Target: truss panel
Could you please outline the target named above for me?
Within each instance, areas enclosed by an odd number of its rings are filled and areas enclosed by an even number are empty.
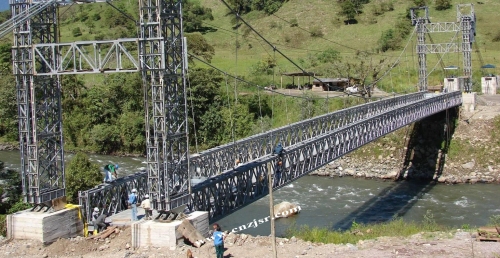
[[[424,28],[426,33],[430,33],[447,32],[454,32],[459,31],[461,30],[460,25],[454,22],[442,22],[438,23],[428,23],[424,24]]]
[[[423,51],[425,51],[425,53],[446,53],[461,52],[461,44],[457,43],[439,43],[437,44],[424,44]]]
[[[454,92],[425,99],[385,113],[355,122],[351,125],[303,142],[289,148],[283,158],[285,167],[278,182],[272,182],[276,189],[281,187],[378,138],[404,126],[441,111],[460,105],[462,101],[460,92]],[[196,210],[208,211],[210,220],[213,221],[227,215],[267,194],[267,172],[269,166],[273,175],[277,157],[273,156],[266,156],[227,172],[192,187],[193,199],[192,207]]]
[[[198,177],[208,177],[216,175],[233,167],[237,159],[244,163],[248,162],[263,156],[271,154],[274,147],[278,142],[282,143],[284,147],[290,146],[342,127],[348,126],[349,124],[387,111],[391,109],[396,109],[409,104],[420,100],[424,98],[424,93],[415,93],[368,103],[334,112],[288,125],[246,138],[195,154],[191,159],[191,164],[192,174]]]
[[[89,223],[92,219],[90,215],[95,207],[97,207],[101,210],[113,214],[128,209],[128,195],[133,188],[137,189],[137,193],[141,198],[146,194],[148,194],[148,180],[147,173],[143,171],[125,177],[119,178],[111,184],[106,184],[100,185],[95,188],[88,190],[79,192],[79,206],[81,204],[85,217]]]
[[[123,39],[99,41],[87,41],[68,43],[38,44],[34,45],[33,50],[34,61],[44,65],[48,68],[46,71],[37,72],[36,75],[82,74],[97,73],[122,72],[136,72],[140,70],[137,54],[133,54],[129,49],[135,49],[137,46],[137,39]],[[58,62],[54,63],[52,59],[56,53],[60,54],[57,56]]]

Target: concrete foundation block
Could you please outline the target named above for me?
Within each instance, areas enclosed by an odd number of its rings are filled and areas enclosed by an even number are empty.
[[[469,112],[473,112],[475,110],[476,102],[476,97],[477,97],[475,92],[471,93],[463,93],[462,96],[462,101],[463,99],[462,105],[465,110]]]
[[[47,244],[55,241],[60,238],[69,238],[79,236],[83,236],[83,223],[78,214],[79,213],[78,209],[63,209],[52,213],[24,211],[13,214],[7,215],[7,237],[14,239],[26,239],[37,240]]]
[[[178,220],[167,223],[165,222],[157,222],[150,220],[140,220],[142,221],[135,222],[131,225],[132,235],[132,247],[136,248],[148,246],[151,247],[167,247],[174,251],[177,245],[177,244],[183,241],[183,237],[177,230],[182,221]],[[208,212],[195,211],[195,212],[189,214],[187,219],[192,223],[199,233],[208,238],[209,225],[208,220]]]

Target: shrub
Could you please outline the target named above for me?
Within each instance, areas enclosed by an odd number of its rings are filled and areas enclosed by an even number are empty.
[[[436,0],[435,5],[435,9],[438,10],[445,10],[451,8],[451,0]]]
[[[500,42],[500,31],[498,31],[492,40],[492,42]]]
[[[310,33],[311,37],[323,37],[324,34],[323,33],[320,27],[318,26],[314,26],[316,27],[312,27]]]
[[[294,18],[290,20],[290,27],[298,27],[298,20],[295,18]]]
[[[73,37],[78,37],[82,35],[82,33],[80,27],[77,27],[73,29],[72,32]]]
[[[94,187],[102,182],[103,176],[98,166],[90,162],[89,157],[85,154],[79,151],[73,158],[69,163],[66,170],[66,194],[68,202],[76,202],[78,198],[78,192],[80,191],[87,190]]]

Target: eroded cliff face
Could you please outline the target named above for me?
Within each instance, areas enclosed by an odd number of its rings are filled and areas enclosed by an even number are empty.
[[[484,106],[474,113],[461,113],[457,110],[452,110],[438,114],[401,129],[378,140],[346,156],[331,163],[319,170],[312,173],[312,175],[331,176],[349,176],[384,179],[431,180],[441,183],[475,183],[479,182],[492,183],[500,182],[500,115],[500,106]]]

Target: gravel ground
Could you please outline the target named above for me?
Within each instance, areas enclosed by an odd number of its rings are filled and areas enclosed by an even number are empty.
[[[277,238],[277,247],[278,257],[371,257],[376,258],[401,257],[500,257],[500,243],[494,242],[477,242],[473,234],[458,230],[452,233],[437,232],[429,233],[420,233],[407,238],[383,237],[371,240],[360,241],[355,244],[336,245],[332,244],[318,244],[303,241],[294,237],[290,239],[282,238]],[[44,245],[36,241],[28,240],[19,240],[5,241],[0,244],[0,257],[108,257],[112,258],[125,257],[186,257],[187,249],[191,250],[194,257],[215,257],[215,251],[210,241],[200,248],[196,248],[188,245],[179,246],[176,250],[151,247],[133,250],[130,246],[130,228],[125,228],[115,237],[104,241],[88,240],[79,237],[74,239],[61,239],[49,245]],[[225,242],[226,250],[223,257],[272,257],[272,250],[269,237],[229,234]]]

